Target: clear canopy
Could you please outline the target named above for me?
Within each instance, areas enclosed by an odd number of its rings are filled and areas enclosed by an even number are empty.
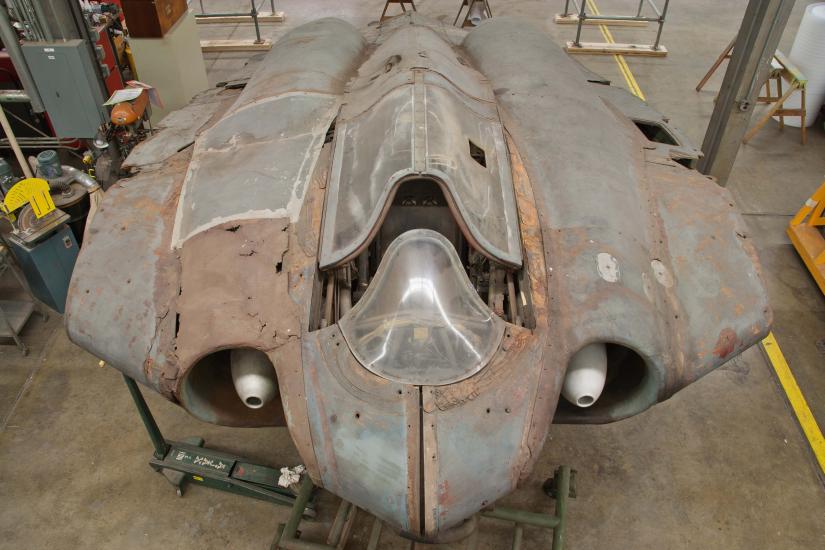
[[[485,366],[499,347],[505,324],[488,309],[472,286],[451,243],[439,233],[424,229],[415,229],[402,234],[389,247],[372,282],[361,300],[339,320],[339,325],[354,356],[365,368],[382,377],[399,382],[420,385],[445,385],[472,376]]]
[[[430,177],[441,184],[469,241],[487,255],[503,263],[517,267],[521,265],[521,248],[509,158],[494,97],[487,81],[458,57],[450,45],[431,30],[409,25],[398,30],[365,63],[346,97],[336,125],[336,137],[319,261],[322,268],[339,265],[355,256],[368,241],[381,219],[390,198],[401,181],[411,177]]]

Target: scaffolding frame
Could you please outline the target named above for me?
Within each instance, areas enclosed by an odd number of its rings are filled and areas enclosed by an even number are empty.
[[[575,39],[568,45],[567,50],[572,53],[604,53],[611,54],[620,53],[626,55],[664,55],[667,51],[665,47],[661,45],[661,37],[669,6],[670,0],[665,0],[661,11],[653,0],[640,0],[635,15],[605,15],[594,13],[587,13],[587,6],[588,0],[565,0],[564,12],[555,18],[557,22],[577,22],[577,29]],[[589,20],[590,24],[611,25],[645,25],[649,23],[657,23],[658,27],[655,40],[652,45],[597,43],[581,43],[582,28]],[[645,4],[649,5],[655,16],[643,15]]]

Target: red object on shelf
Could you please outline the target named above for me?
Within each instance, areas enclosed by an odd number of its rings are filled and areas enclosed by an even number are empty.
[[[108,93],[110,94],[117,90],[126,87],[117,62],[117,58],[114,45],[108,33],[108,25],[98,25],[96,28],[99,38],[96,44],[103,48],[104,56],[101,63],[107,65],[110,75],[104,79]]]

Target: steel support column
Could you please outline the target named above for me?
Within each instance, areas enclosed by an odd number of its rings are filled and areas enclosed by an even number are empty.
[[[44,112],[45,110],[36,85],[27,65],[20,46],[16,31],[11,24],[8,13],[5,7],[0,6],[0,36],[8,54],[11,59],[24,90],[29,98],[33,111],[40,113]]]
[[[766,80],[770,69],[770,61],[776,49],[795,0],[750,0],[745,12],[728,66],[702,146],[704,155],[699,164],[699,171],[715,177],[722,187],[726,184],[744,135],[747,129],[759,90]]]

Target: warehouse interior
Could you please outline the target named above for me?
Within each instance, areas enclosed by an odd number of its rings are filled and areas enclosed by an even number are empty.
[[[743,144],[746,126],[736,135],[729,174],[722,178],[747,231],[739,237],[755,249],[774,319],[765,338],[669,398],[633,416],[608,424],[551,424],[531,471],[495,506],[547,515],[558,514],[557,499],[547,495],[545,483],[562,464],[575,470],[575,494],[565,501],[563,546],[570,549],[607,548],[825,548],[825,442],[820,428],[825,422],[825,285],[791,241],[787,228],[802,209],[825,201],[825,151],[825,118],[820,105],[805,115],[814,121],[803,134],[788,115],[784,129],[771,119]],[[70,340],[64,315],[35,292],[34,310],[18,334],[26,353],[9,337],[0,350],[0,548],[299,548],[280,538],[292,513],[290,507],[189,480],[180,492],[147,464],[154,448],[119,369]],[[5,131],[1,154],[17,180],[46,178],[44,150],[58,150],[61,161],[97,178],[88,186],[91,208],[111,213],[110,184],[116,188],[129,153],[142,151],[171,125],[168,121],[202,91],[223,89],[248,80],[288,32],[322,17],[336,17],[366,32],[376,31],[384,8],[390,17],[412,9],[408,4],[375,0],[265,0],[251,5],[262,14],[257,37],[248,0],[169,1],[183,9],[166,38],[135,38],[129,12],[136,0],[113,2],[125,19],[132,60],[125,63],[118,87],[137,91],[124,102],[136,118],[118,126],[113,112],[124,103],[102,104],[115,90],[96,88],[107,131],[68,135],[52,124],[20,138],[23,155],[38,156],[22,170]],[[640,97],[703,152],[714,123],[720,136],[743,120],[752,127],[774,104],[757,103],[720,114],[727,65],[753,52],[734,52],[697,92],[697,84],[734,39],[750,13],[787,15],[773,45],[767,36],[783,16],[766,17],[752,42],[790,55],[806,14],[825,3],[808,0],[655,1],[658,10],[667,5],[660,38],[667,55],[569,53],[589,71]],[[287,427],[238,428],[202,421],[143,384],[137,385],[164,436],[177,442],[193,436],[204,438],[207,447],[278,469],[305,463]],[[481,515],[472,534],[459,540],[433,544],[411,540],[385,524],[376,548],[551,548],[553,529]],[[565,0],[491,0],[478,29],[510,16],[539,30],[559,48],[576,41],[577,26],[554,21],[565,9]],[[315,480],[314,515],[300,521],[298,541],[322,544],[344,518],[336,516],[341,498]],[[655,44],[658,23],[599,25],[581,24],[581,43]],[[368,510],[352,507],[339,548],[367,548],[379,522]],[[28,300],[8,235],[18,226],[4,222],[4,269],[0,284],[3,300]],[[448,26],[458,28],[469,8],[458,0],[417,0],[414,12]],[[580,13],[637,15],[636,0],[586,0]],[[25,103],[7,93],[1,105],[18,131]],[[771,55],[752,62],[764,77],[749,97],[761,94]],[[195,14],[232,14],[228,22],[195,23]],[[53,2],[5,2],[5,13],[29,4],[47,5]],[[123,247],[141,246],[123,226]],[[812,261],[825,271],[825,252]],[[95,322],[117,324],[122,320],[99,318]],[[92,78],[76,72],[62,78]],[[127,342],[107,342],[108,347],[126,346]],[[50,120],[63,119],[47,108]],[[825,56],[817,60],[825,75]]]

